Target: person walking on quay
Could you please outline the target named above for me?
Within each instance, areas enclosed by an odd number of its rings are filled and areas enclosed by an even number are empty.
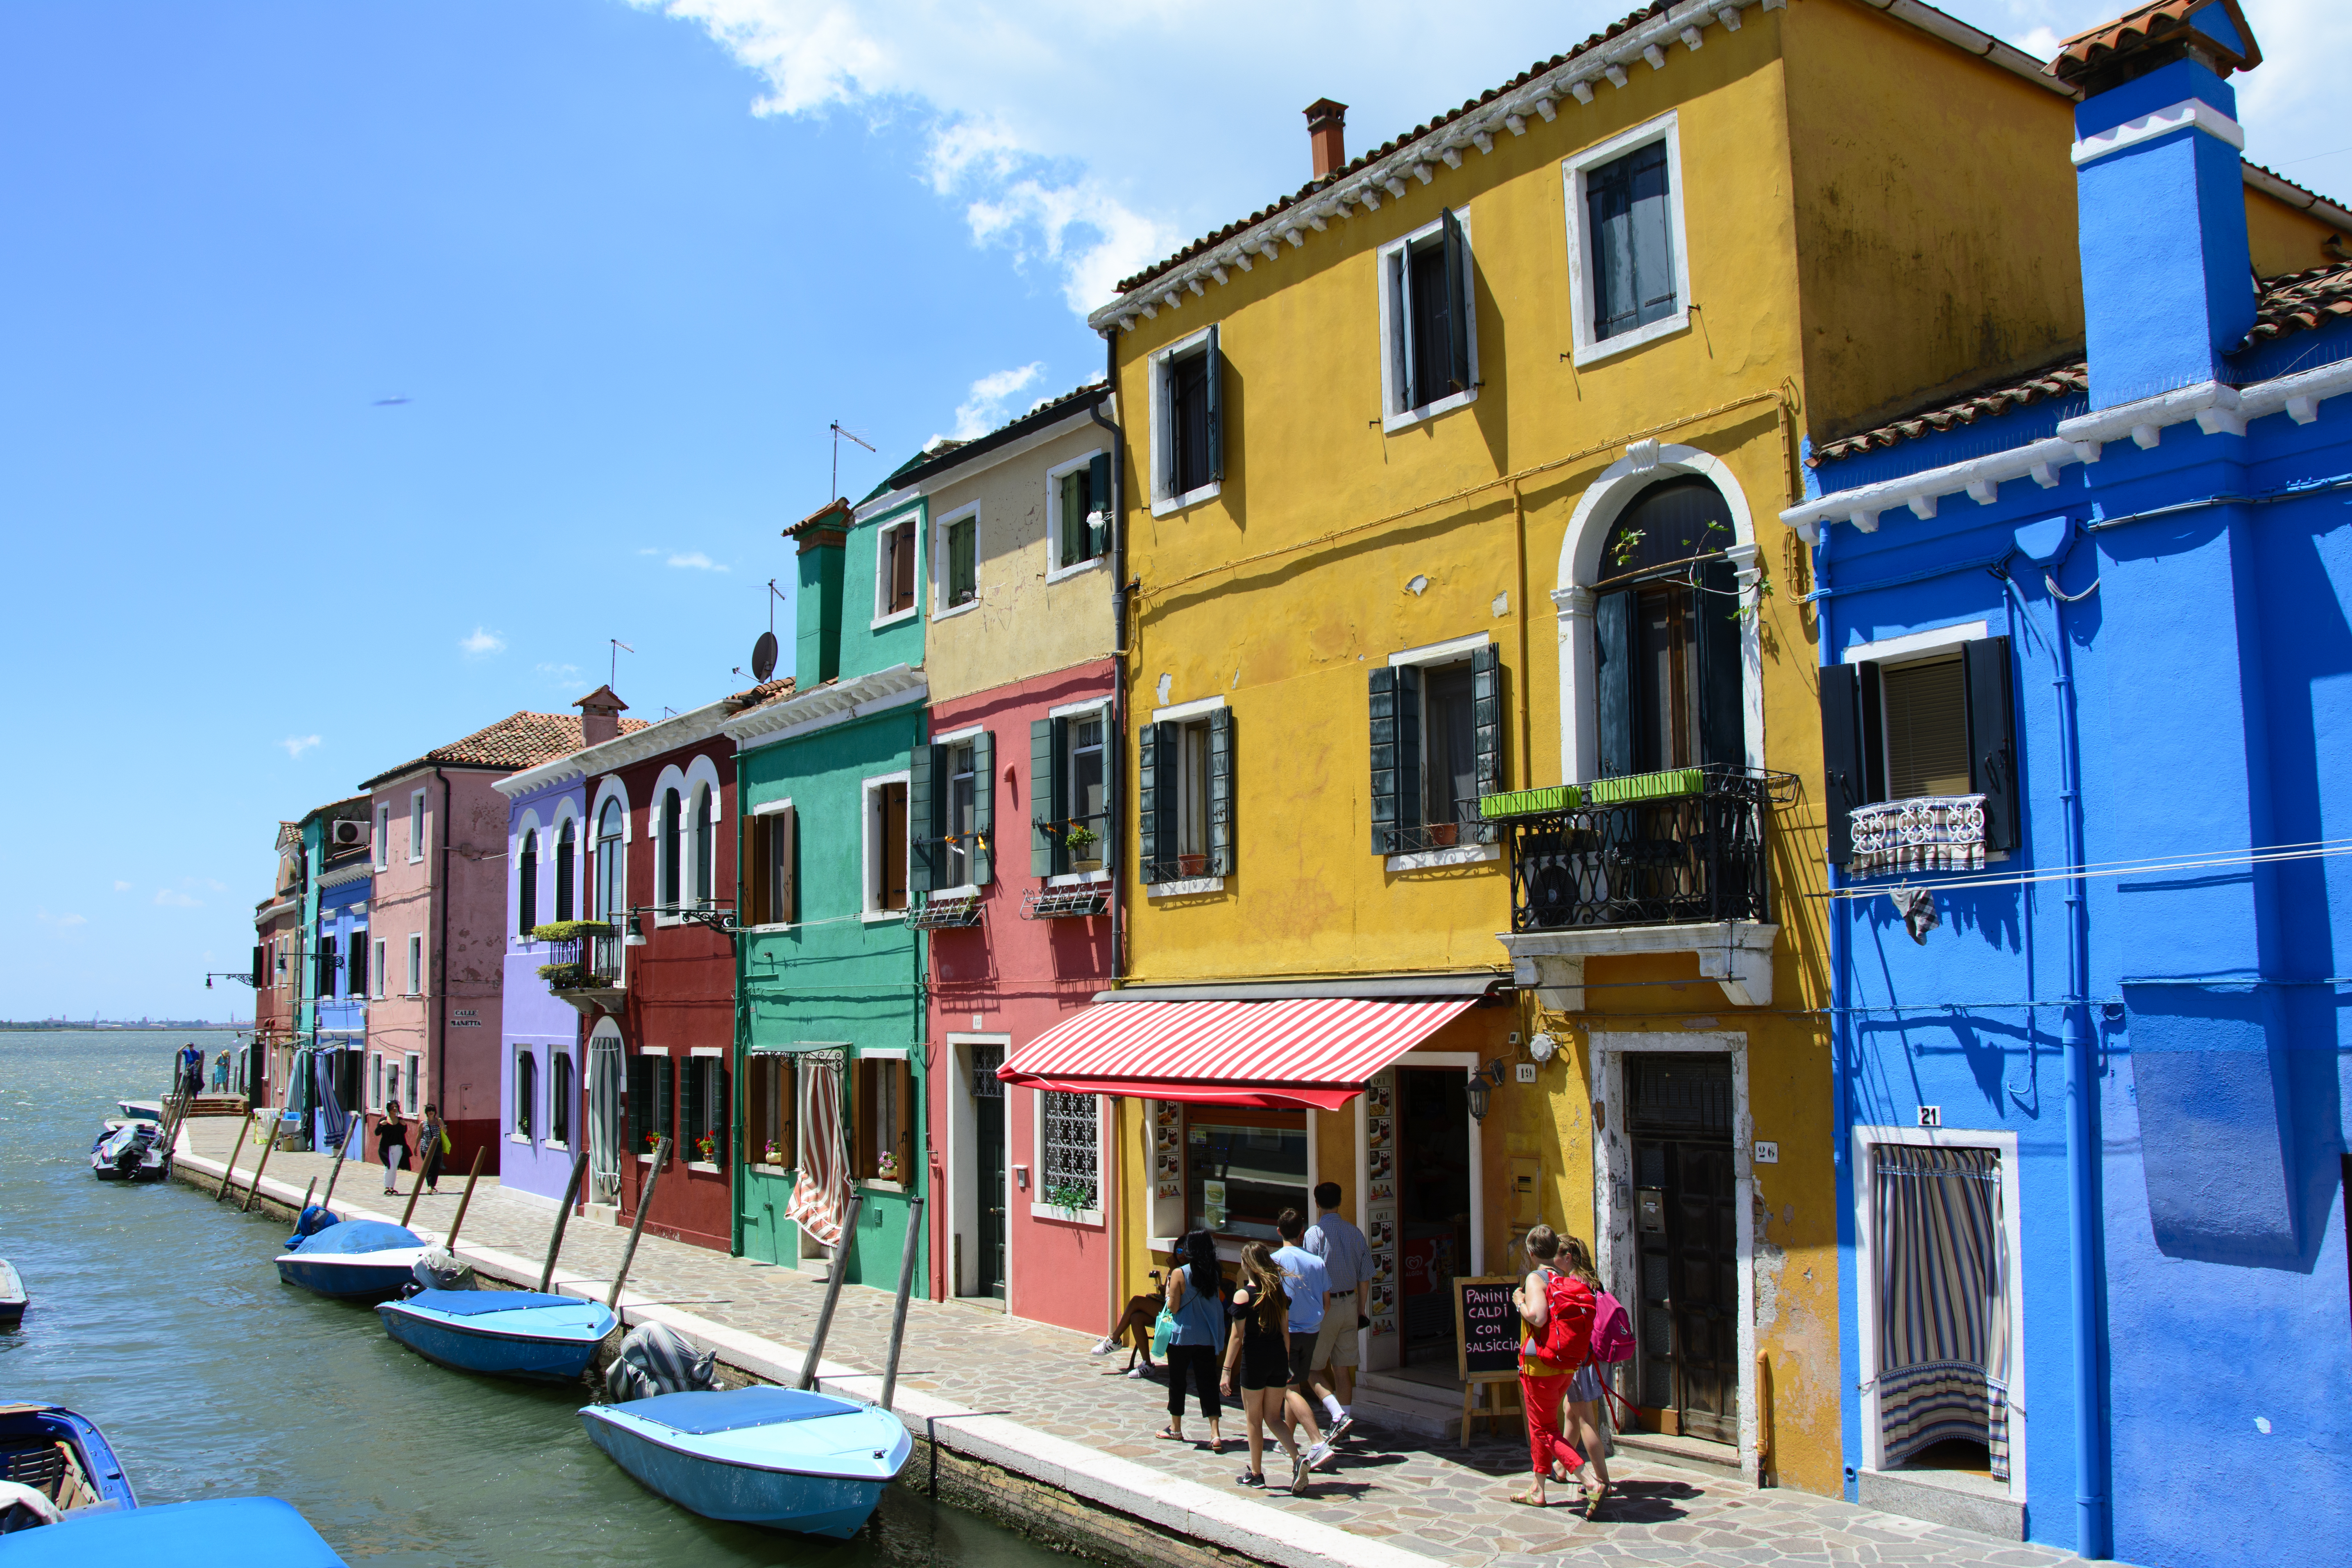
[[[403,1120],[396,1102],[387,1103],[377,1131],[379,1153],[384,1163],[384,1194],[395,1195],[396,1174],[404,1168],[409,1151],[407,1123]]]
[[[225,1047],[220,1052],[214,1064],[213,1074],[213,1086],[215,1092],[225,1092],[228,1087],[230,1064],[230,1051]]]
[[[1286,1277],[1291,1300],[1289,1312],[1291,1394],[1283,1405],[1288,1420],[1304,1425],[1308,1436],[1307,1463],[1310,1468],[1322,1466],[1332,1457],[1330,1445],[1318,1429],[1312,1401],[1320,1396],[1334,1413],[1338,1408],[1327,1387],[1318,1390],[1314,1383],[1317,1343],[1328,1314],[1328,1272],[1322,1259],[1301,1245],[1305,1235],[1305,1218],[1295,1209],[1286,1208],[1277,1215],[1276,1228],[1285,1244],[1271,1255]]]
[[[1313,1196],[1319,1218],[1305,1237],[1304,1247],[1325,1261],[1329,1287],[1326,1315],[1318,1340],[1312,1371],[1326,1374],[1325,1408],[1333,1420],[1327,1440],[1335,1444],[1352,1422],[1351,1402],[1360,1330],[1368,1321],[1362,1314],[1362,1289],[1370,1278],[1370,1249],[1362,1232],[1339,1212],[1343,1192],[1338,1183],[1323,1182],[1315,1188]]]
[[[1223,1454],[1218,1372],[1227,1333],[1226,1288],[1211,1232],[1197,1230],[1186,1235],[1181,1247],[1186,1263],[1170,1272],[1166,1290],[1166,1308],[1177,1328],[1167,1350],[1169,1422],[1158,1436],[1180,1443],[1185,1440],[1182,1424],[1186,1382],[1191,1380],[1210,1433],[1210,1453]]]
[[[1234,1394],[1237,1376],[1247,1438],[1248,1467],[1237,1479],[1240,1486],[1265,1487],[1262,1461],[1265,1429],[1269,1424],[1293,1465],[1292,1495],[1304,1495],[1309,1472],[1306,1455],[1298,1449],[1287,1422],[1281,1419],[1284,1400],[1288,1396],[1289,1300],[1281,1271],[1264,1242],[1251,1242],[1244,1251],[1239,1286],[1232,1297],[1232,1312],[1240,1327],[1228,1336],[1223,1383],[1225,1394]]]
[[[1594,1296],[1584,1281],[1552,1267],[1559,1252],[1559,1237],[1548,1225],[1538,1224],[1528,1231],[1525,1245],[1533,1267],[1513,1297],[1529,1332],[1522,1346],[1519,1386],[1529,1434],[1532,1478],[1529,1490],[1512,1496],[1513,1503],[1539,1507],[1549,1506],[1546,1487],[1557,1463],[1566,1476],[1584,1484],[1592,1468],[1560,1432],[1560,1406],[1572,1374],[1589,1357]],[[1597,1518],[1607,1488],[1585,1485],[1585,1512],[1588,1520]]]
[[[1569,1442],[1588,1457],[1603,1497],[1611,1489],[1600,1405],[1605,1396],[1601,1368],[1595,1352],[1599,1347],[1589,1337],[1587,1355],[1571,1380],[1565,1399],[1562,1430]],[[1577,1237],[1559,1237],[1559,1269],[1585,1284],[1597,1305],[1606,1293],[1586,1243]],[[1601,1324],[1596,1308],[1595,1338]]]
[[[426,1102],[419,1126],[418,1157],[421,1167],[421,1178],[427,1193],[437,1196],[437,1182],[450,1142],[446,1125],[438,1115],[436,1103]]]
[[[194,1041],[186,1043],[178,1054],[178,1092],[183,1096],[193,1097],[201,1091],[204,1052]]]

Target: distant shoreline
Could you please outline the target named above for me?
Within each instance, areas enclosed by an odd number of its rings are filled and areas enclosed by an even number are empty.
[[[223,1023],[202,1021],[166,1021],[158,1023],[78,1022],[19,1022],[0,1020],[0,1033],[68,1032],[89,1033],[169,1033],[250,1031],[252,1024]]]

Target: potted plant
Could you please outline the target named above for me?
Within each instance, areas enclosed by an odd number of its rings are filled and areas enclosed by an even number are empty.
[[[1429,843],[1434,847],[1446,847],[1454,846],[1458,841],[1459,825],[1454,823],[1428,824],[1426,830]]]
[[[1074,868],[1080,871],[1092,871],[1100,868],[1101,860],[1097,851],[1098,835],[1089,827],[1082,824],[1070,827],[1065,837],[1065,844],[1070,855]]]
[[[877,1177],[888,1182],[898,1180],[898,1170],[897,1158],[894,1153],[883,1152],[877,1157]]]
[[[1076,1182],[1063,1182],[1045,1188],[1041,1196],[1048,1207],[1060,1211],[1065,1218],[1075,1221],[1081,1211],[1091,1204],[1092,1194],[1087,1187]]]
[[[1206,854],[1179,854],[1178,860],[1180,876],[1186,879],[1202,877],[1206,873],[1207,858]]]
[[[771,1142],[764,1147],[762,1163],[773,1166],[782,1166],[784,1163],[783,1151],[780,1142]]]
[[[649,1156],[659,1152],[661,1142],[661,1135],[655,1132],[648,1132],[645,1135],[646,1145],[646,1152]]]
[[[696,1139],[696,1146],[701,1162],[707,1163],[716,1163],[716,1136],[706,1132]]]
[[[586,983],[585,965],[576,963],[551,963],[539,966],[536,973],[547,983],[551,992],[583,988]]]

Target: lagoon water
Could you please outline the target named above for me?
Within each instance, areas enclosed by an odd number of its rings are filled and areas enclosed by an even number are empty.
[[[0,1332],[0,1402],[26,1397],[60,1403],[95,1419],[114,1443],[143,1504],[261,1493],[292,1500],[350,1563],[547,1568],[691,1562],[704,1568],[783,1563],[813,1568],[1032,1568],[1054,1554],[1007,1532],[894,1487],[869,1529],[850,1543],[825,1542],[701,1521],[642,1490],[586,1439],[576,1415],[583,1392],[470,1378],[432,1365],[388,1341],[373,1310],[282,1287],[272,1266],[289,1227],[173,1183],[132,1187],[94,1180],[86,1155],[118,1098],[158,1098],[167,1087],[171,1053],[190,1036],[112,1032],[0,1033],[0,1252],[22,1272],[34,1302],[19,1332]],[[196,1035],[211,1056],[232,1041],[226,1035]]]

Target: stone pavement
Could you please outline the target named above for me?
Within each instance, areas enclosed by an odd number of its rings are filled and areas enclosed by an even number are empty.
[[[897,1403],[1007,1418],[991,1425],[1000,1447],[1021,1429],[1114,1459],[1164,1479],[1228,1493],[1214,1510],[1228,1545],[1274,1562],[1299,1560],[1231,1539],[1234,1522],[1258,1521],[1271,1547],[1287,1521],[1263,1510],[1328,1526],[1369,1547],[1352,1559],[1362,1566],[1395,1548],[1391,1564],[1435,1562],[1474,1568],[1603,1565],[1931,1564],[1964,1568],[2048,1568],[2082,1562],[2063,1553],[1863,1510],[1842,1501],[1654,1464],[1611,1461],[1621,1492],[1601,1521],[1586,1522],[1565,1507],[1540,1511],[1507,1502],[1526,1480],[1524,1441],[1482,1436],[1473,1448],[1427,1447],[1360,1426],[1342,1444],[1342,1458],[1299,1500],[1278,1490],[1244,1494],[1233,1482],[1242,1467],[1239,1418],[1227,1421],[1227,1453],[1153,1439],[1165,1416],[1165,1384],[1122,1375],[1127,1355],[1091,1356],[1094,1336],[1006,1318],[1000,1310],[918,1300],[910,1303]],[[769,1359],[796,1367],[822,1300],[823,1286],[799,1271],[761,1265],[648,1235],[641,1241],[624,1304],[625,1315],[667,1317],[690,1332],[706,1324],[770,1342]],[[530,1261],[532,1284],[554,1215],[552,1204],[502,1191],[484,1176],[459,1237],[461,1252],[484,1248]],[[826,1349],[826,1382],[884,1367],[892,1299],[886,1291],[845,1286]],[[566,1234],[558,1279],[589,1295],[617,1268],[625,1232],[575,1217]],[[381,1195],[381,1168],[352,1161],[336,1187],[336,1208],[398,1219],[400,1205]],[[287,1183],[289,1203],[331,1163],[327,1155],[273,1153],[263,1195]],[[216,1169],[236,1137],[236,1121],[191,1122],[182,1146]],[[462,1173],[418,1203],[414,1226],[436,1238],[455,1214]],[[1088,1476],[1088,1495],[1122,1501]],[[1206,1430],[1188,1400],[1187,1431]],[[1278,1450],[1266,1465],[1270,1478],[1282,1473]],[[1328,1544],[1307,1555],[1330,1562]],[[1079,1467],[1064,1462],[1076,1490]]]

